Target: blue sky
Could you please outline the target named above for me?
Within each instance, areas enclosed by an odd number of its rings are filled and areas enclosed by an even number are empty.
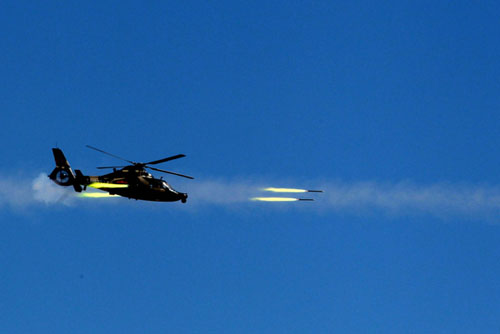
[[[367,1],[332,2],[268,1],[247,3],[195,1],[144,3],[130,1],[89,3],[3,1],[0,7],[1,74],[0,95],[2,155],[0,205],[0,331],[8,333],[126,333],[202,332],[225,333],[384,332],[498,333],[500,326],[499,167],[500,7],[497,2],[389,1],[378,3]],[[86,143],[134,160],[148,161],[183,152],[188,157],[160,166],[197,177],[192,182],[168,176],[174,188],[191,193],[187,203],[146,203],[117,199],[42,203],[35,197],[31,185],[54,168],[50,149],[58,144],[73,166],[88,174],[97,174],[95,166],[114,164],[118,161],[85,148]],[[267,204],[239,201],[259,186],[326,187],[313,203]]]

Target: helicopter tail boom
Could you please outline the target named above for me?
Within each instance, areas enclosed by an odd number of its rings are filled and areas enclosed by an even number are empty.
[[[56,166],[49,176],[49,178],[57,184],[63,186],[68,186],[72,185],[76,192],[81,192],[82,190],[81,183],[77,181],[80,176],[83,176],[79,170],[76,175],[63,153],[59,148],[52,148]]]

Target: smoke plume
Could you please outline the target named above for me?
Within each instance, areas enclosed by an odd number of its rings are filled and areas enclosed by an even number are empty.
[[[46,174],[41,173],[35,179],[30,179],[22,176],[15,178],[4,177],[0,178],[0,208],[8,207],[15,209],[21,209],[38,205],[51,205],[62,204],[67,205],[71,204],[74,199],[73,191],[69,189],[58,186],[48,179]]]
[[[424,185],[408,182],[391,183],[373,182],[316,182],[312,184],[293,184],[293,182],[270,182],[230,181],[220,180],[194,181],[176,184],[176,188],[189,194],[188,203],[181,207],[187,209],[193,208],[214,207],[237,208],[243,206],[253,209],[278,208],[307,210],[311,212],[328,213],[369,214],[382,214],[393,216],[427,215],[442,218],[462,217],[492,221],[498,221],[500,216],[500,186],[440,183]],[[71,205],[79,201],[104,201],[108,203],[132,205],[128,201],[100,199],[95,196],[78,197],[71,187],[60,187],[49,180],[46,174],[42,173],[34,178],[0,178],[0,208],[22,208],[40,206]],[[283,203],[251,201],[266,195],[265,190],[274,189],[273,187],[313,189],[321,189],[324,193],[308,193],[299,198],[314,199],[314,202],[292,201]],[[286,198],[295,197],[294,193],[282,195]],[[177,204],[167,204],[172,209],[177,208]]]
[[[304,208],[311,211],[315,211],[360,214],[381,213],[392,216],[411,215],[429,215],[441,218],[463,217],[493,219],[500,217],[500,187],[496,186],[439,183],[437,184],[421,185],[409,182],[390,183],[372,182],[357,182],[353,183],[339,182],[323,182],[301,187],[320,189],[325,193],[309,194],[315,201],[311,203],[296,202],[284,204],[291,208]],[[248,203],[249,198],[260,196],[265,188],[283,186],[289,188],[297,185],[272,182],[258,185],[254,183],[213,181],[197,182],[186,186],[192,203],[198,205],[213,205],[228,206],[238,204]],[[257,205],[261,207],[273,207],[274,203],[254,203],[250,205]]]
[[[62,187],[57,185],[49,179],[46,174],[41,173],[38,177],[33,180],[32,185],[33,195],[33,199],[38,202],[46,205],[59,204],[69,205],[73,203],[75,199],[74,192],[72,187]]]

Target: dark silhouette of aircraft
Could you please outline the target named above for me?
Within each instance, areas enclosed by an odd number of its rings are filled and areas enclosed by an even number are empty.
[[[102,190],[107,192],[111,195],[117,195],[131,199],[151,201],[170,202],[177,201],[186,202],[188,195],[175,190],[162,178],[156,178],[145,169],[149,169],[190,179],[193,179],[193,177],[157,168],[150,166],[185,157],[185,155],[180,154],[157,160],[144,163],[131,161],[112,154],[91,146],[87,145],[90,148],[118,159],[124,160],[130,164],[125,166],[116,166],[96,167],[99,169],[113,169],[113,172],[99,176],[87,176],[77,169],[74,172],[60,148],[52,148],[56,166],[48,177],[60,186],[72,186],[76,192],[81,192],[90,187]]]

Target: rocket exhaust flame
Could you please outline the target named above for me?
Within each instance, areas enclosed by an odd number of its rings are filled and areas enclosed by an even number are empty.
[[[254,201],[277,202],[284,202],[305,201],[315,201],[311,198],[306,198],[284,197],[255,197],[250,199]],[[269,192],[280,193],[297,193],[318,192],[324,192],[320,190],[311,190],[292,188],[285,188],[267,187],[260,190]]]
[[[109,198],[120,197],[120,196],[107,193],[93,192],[88,192],[84,193],[80,193],[78,196],[78,197],[85,198]]]
[[[105,188],[127,188],[128,186],[128,184],[120,184],[106,183],[96,182],[88,185],[88,187],[91,187],[96,189]]]
[[[289,202],[298,201],[298,199],[296,198],[277,197],[276,197],[255,197],[250,200],[256,201],[275,202]]]
[[[282,188],[268,187],[261,190],[266,191],[280,193],[297,193],[316,192],[324,192],[321,190],[311,190],[292,188]]]
[[[305,201],[313,201],[313,199],[292,198],[289,197],[255,197],[250,199],[254,201],[274,202],[286,202]]]
[[[283,188],[267,187],[269,188],[264,188],[263,191],[273,192],[280,193],[304,193],[308,191],[304,189],[287,188]]]

